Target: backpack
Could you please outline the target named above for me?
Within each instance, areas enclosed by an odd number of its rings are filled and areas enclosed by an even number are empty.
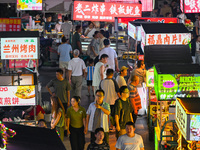
[[[111,110],[111,114],[110,119],[112,125],[115,126],[116,126],[115,117],[115,112],[116,110],[115,109],[117,100],[120,106],[120,108],[122,108],[122,104],[121,99],[117,99],[115,102],[114,107],[112,112]],[[120,117],[122,114],[124,110],[122,109],[121,109],[119,118],[120,120]]]

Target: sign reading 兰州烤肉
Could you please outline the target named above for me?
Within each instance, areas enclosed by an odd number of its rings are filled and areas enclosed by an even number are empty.
[[[94,21],[101,21],[114,22],[114,18],[117,17],[141,17],[142,11],[142,5],[137,3],[138,4],[120,3],[110,3],[100,2],[78,1],[74,1],[73,16],[73,20],[77,20]]]
[[[36,38],[1,38],[1,59],[38,59],[38,39]]]
[[[0,86],[0,106],[18,106],[31,105],[35,105],[35,86],[33,85],[29,86]]]
[[[154,85],[157,98],[162,101],[163,100],[175,100],[177,96],[178,97],[189,98],[196,97],[200,97],[200,74],[158,74],[154,73]]]

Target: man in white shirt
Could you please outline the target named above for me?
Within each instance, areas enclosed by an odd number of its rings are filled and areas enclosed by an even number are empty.
[[[74,59],[73,57],[73,59],[69,61],[68,67],[69,75],[69,81],[71,84],[72,92],[72,96],[79,96],[81,97],[82,81],[84,73],[85,75],[86,67],[84,61],[78,57],[80,53],[78,49],[75,49],[73,52]]]
[[[118,84],[119,88],[122,86],[127,86],[127,84],[124,78],[126,75],[127,77],[127,70],[128,68],[124,66],[122,66],[120,70],[120,74],[117,76],[116,81]]]
[[[105,48],[100,51],[99,54],[99,60],[102,54],[107,54],[109,56],[108,61],[105,65],[107,66],[108,64],[108,68],[114,69],[113,70],[118,72],[119,70],[117,56],[116,51],[112,48],[110,46],[110,41],[107,39],[105,39],[104,42]]]
[[[135,132],[135,124],[132,122],[127,122],[126,125],[126,131],[127,133],[123,135],[122,135],[119,137],[115,146],[117,150],[144,150],[144,146],[142,137],[139,135],[133,132]]]
[[[70,37],[70,33],[72,29],[72,25],[73,24],[69,23],[67,15],[65,18],[64,16],[64,22],[61,26],[61,31],[62,29],[64,35],[68,40]]]

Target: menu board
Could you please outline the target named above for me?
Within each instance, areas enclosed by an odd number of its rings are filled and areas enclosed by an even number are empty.
[[[200,97],[200,74],[157,74],[157,72],[155,68],[154,69],[154,86],[156,95],[159,101],[160,100],[173,100],[177,98],[175,97],[188,98]]]
[[[38,59],[38,39],[36,38],[1,38],[1,59]]]
[[[21,19],[17,18],[0,18],[0,31],[21,31]]]
[[[42,10],[42,0],[17,0],[17,10]]]
[[[142,11],[142,5],[137,3],[138,4],[120,3],[108,3],[100,2],[78,1],[74,1],[73,16],[73,20],[77,20],[94,21],[101,21],[114,22],[114,18],[117,17],[141,17]]]
[[[31,105],[35,105],[35,86],[33,85],[29,86],[0,86],[0,106],[20,106]]]

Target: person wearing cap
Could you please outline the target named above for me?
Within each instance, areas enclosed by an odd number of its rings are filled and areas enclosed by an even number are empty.
[[[83,76],[84,74],[85,76],[86,67],[84,61],[78,57],[80,53],[78,49],[75,49],[73,52],[74,59],[73,57],[73,59],[69,61],[68,67],[69,75],[69,81],[71,84],[72,92],[72,96],[77,96],[81,97],[82,82]]]
[[[119,88],[122,86],[127,86],[127,84],[124,78],[126,75],[127,77],[127,70],[128,68],[124,66],[122,66],[120,70],[120,74],[117,76],[116,81],[118,84]]]

